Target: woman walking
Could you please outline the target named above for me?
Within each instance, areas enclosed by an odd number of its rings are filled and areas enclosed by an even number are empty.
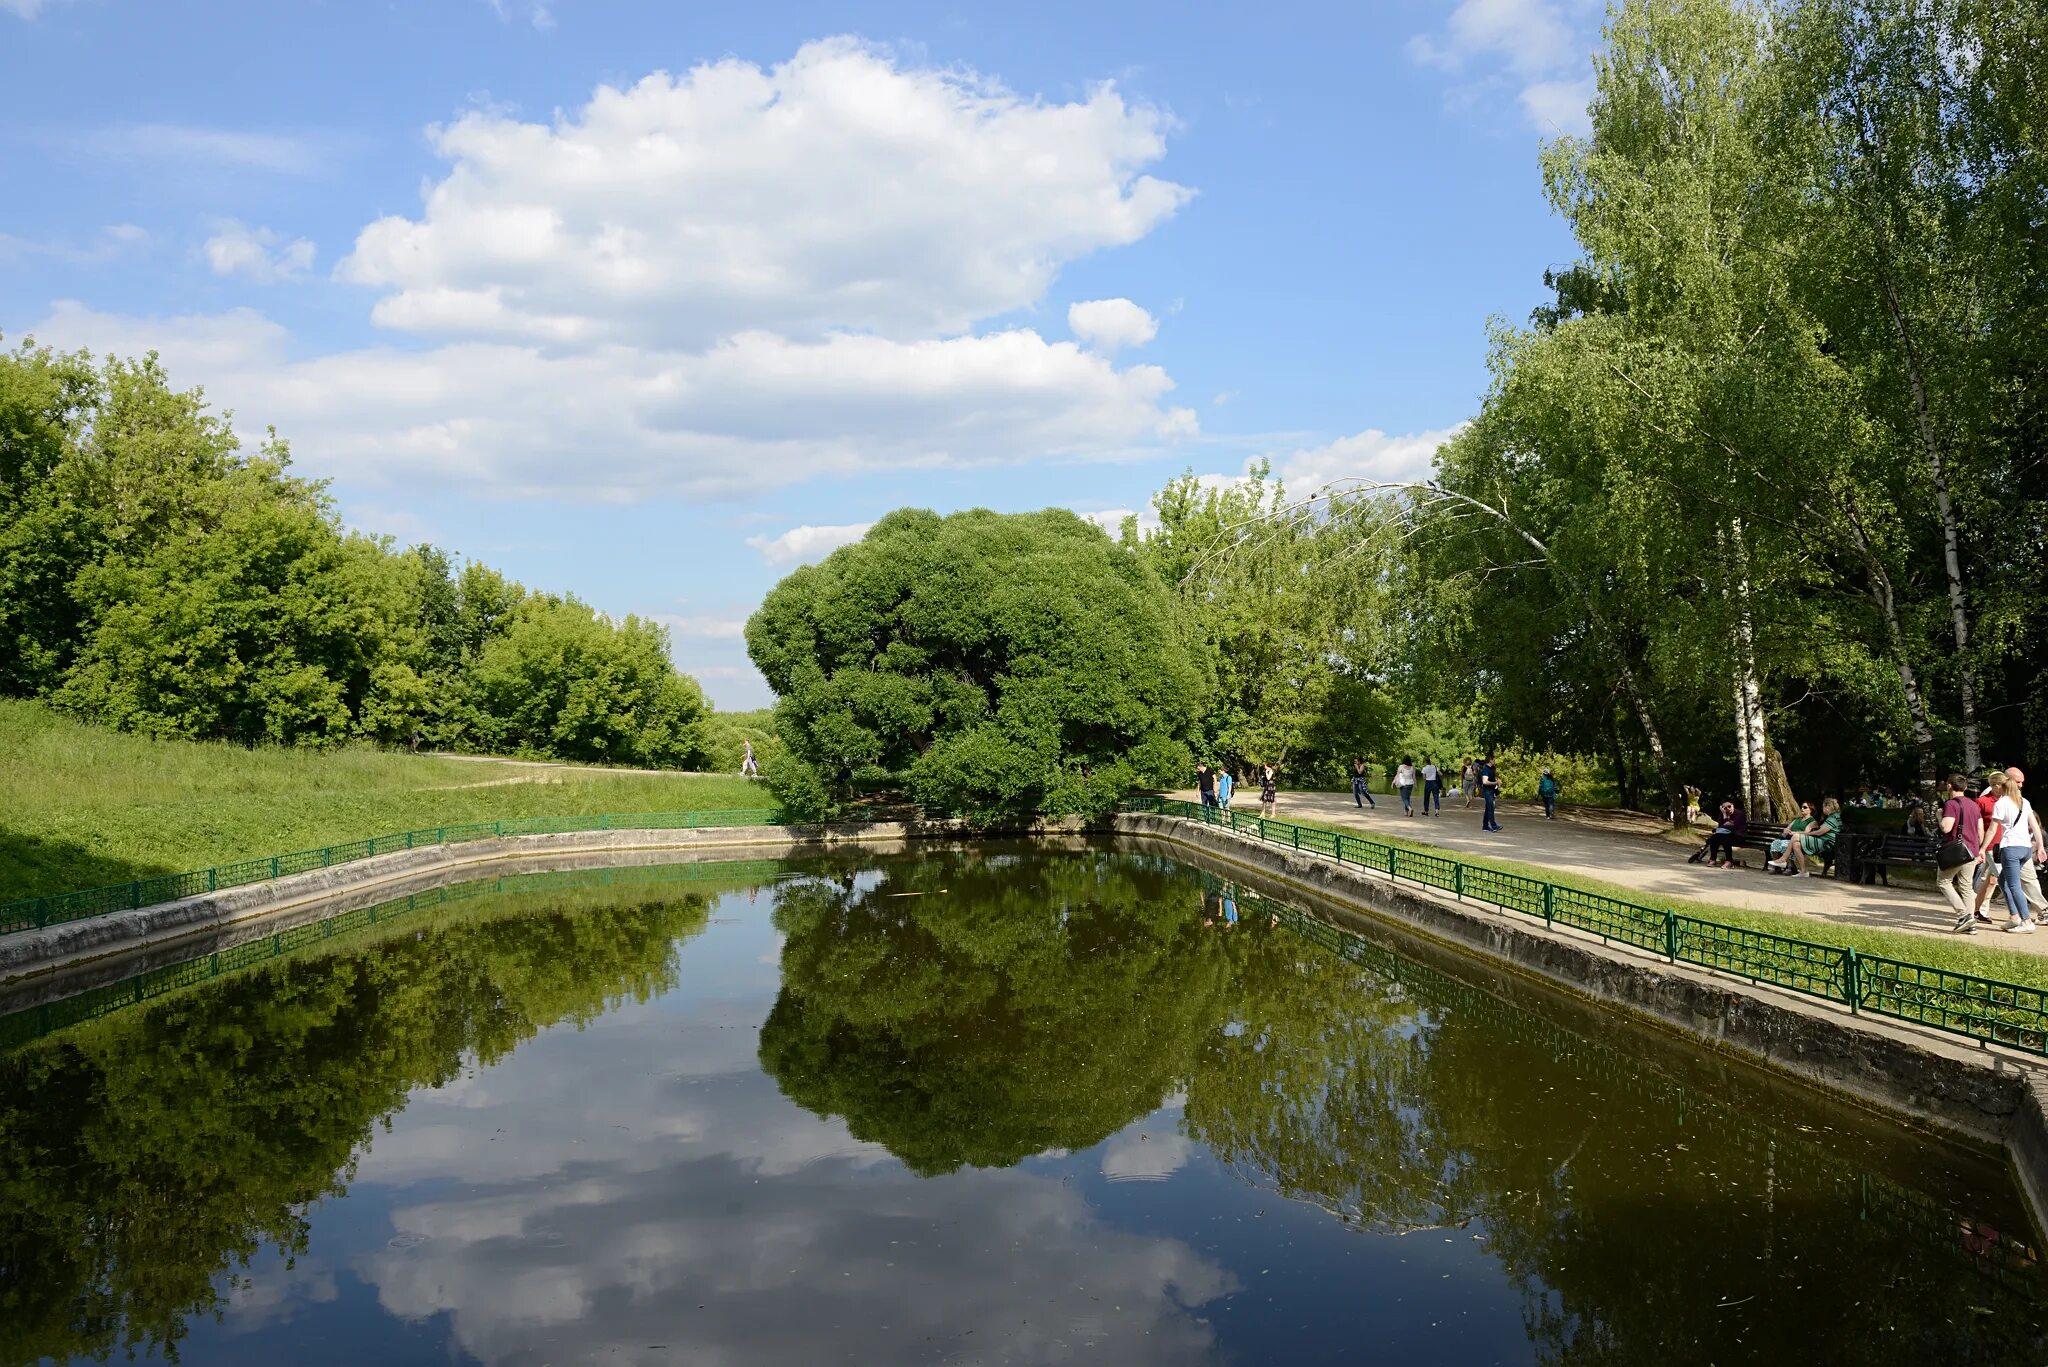
[[[1351,767],[1352,781],[1352,789],[1355,805],[1361,808],[1376,807],[1376,803],[1369,792],[1367,763],[1362,757],[1354,757]]]
[[[2032,934],[2035,926],[2024,885],[2024,866],[2033,856],[2033,814],[2021,797],[2019,787],[2005,772],[1993,771],[1990,788],[1998,795],[1993,812],[1993,823],[1996,833],[1996,877],[2012,921],[2006,928],[2011,933]]]
[[[1397,768],[1394,781],[1400,796],[1404,816],[1412,817],[1412,799],[1416,778],[1416,772],[1410,756],[1404,756]]]
[[[1463,765],[1461,773],[1461,789],[1463,796],[1463,807],[1468,810],[1473,804],[1478,784],[1478,766],[1474,759],[1468,758]]]
[[[1275,814],[1277,802],[1277,773],[1273,764],[1265,763],[1261,770],[1260,794],[1261,814],[1263,818],[1272,818]]]

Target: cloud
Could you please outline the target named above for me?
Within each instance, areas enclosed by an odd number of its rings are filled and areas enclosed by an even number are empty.
[[[1035,303],[1067,260],[1141,238],[1188,200],[1191,191],[1143,172],[1164,154],[1169,118],[1102,85],[1080,102],[1027,100],[970,71],[905,67],[889,51],[843,37],[806,44],[787,62],[768,68],[732,59],[600,90],[581,108],[543,125],[480,109],[430,133],[451,171],[429,189],[419,218],[385,217],[364,228],[338,273],[383,292],[372,315],[380,325],[418,333],[589,347],[610,343],[693,348],[745,329],[805,338],[851,329],[896,339],[960,333],[979,320]]]
[[[26,20],[35,18],[47,0],[0,0],[0,11],[4,11]]]
[[[510,22],[522,12],[535,29],[545,31],[555,27],[555,21],[550,5],[543,0],[530,0],[524,5],[515,4],[508,0],[485,0],[501,22]]]
[[[1524,110],[1539,127],[1554,134],[1584,135],[1590,132],[1588,108],[1595,94],[1595,83],[1591,75],[1577,80],[1539,81],[1524,88],[1519,97]]]
[[[618,502],[653,496],[737,497],[809,480],[905,469],[956,468],[1060,459],[1105,460],[1148,453],[1195,430],[1191,411],[1161,404],[1173,382],[1156,366],[1116,368],[1100,356],[1026,330],[909,343],[850,334],[803,344],[764,333],[739,334],[700,354],[611,346],[561,356],[532,347],[470,342],[421,351],[372,348],[289,361],[284,329],[254,310],[167,318],[108,316],[62,300],[33,331],[47,343],[128,354],[158,349],[178,383],[203,382],[213,403],[236,410],[245,428],[274,424],[325,473],[384,487],[426,478],[500,494]]]
[[[809,563],[821,559],[835,549],[861,540],[873,523],[837,525],[808,525],[798,526],[773,537],[757,536],[747,538],[747,544],[758,552],[770,566],[777,567]]]
[[[1151,314],[1128,299],[1116,298],[1079,302],[1070,305],[1067,315],[1070,329],[1079,340],[1106,352],[1142,345],[1152,340],[1157,332],[1157,322]]]
[[[1414,61],[1461,78],[1452,93],[1459,102],[1477,102],[1490,86],[1515,88],[1524,114],[1540,132],[1583,134],[1590,126],[1584,110],[1593,86],[1588,71],[1602,7],[1597,0],[1460,0],[1440,34],[1411,37],[1407,50]]]
[[[303,276],[313,264],[316,248],[310,240],[302,238],[285,241],[281,235],[266,227],[250,228],[234,220],[224,220],[218,225],[218,231],[205,242],[202,253],[216,275],[240,275],[257,283],[270,284]]]
[[[83,245],[55,240],[23,239],[0,232],[0,260],[10,256],[39,256],[79,264],[95,264],[111,260],[131,252],[146,249],[151,241],[148,232],[137,225],[123,223],[103,227],[91,242]]]
[[[114,126],[93,131],[75,140],[80,149],[99,157],[127,161],[198,161],[287,174],[308,174],[317,168],[321,160],[320,150],[312,141],[294,136],[187,125],[152,123]]]
[[[645,616],[667,627],[673,637],[681,639],[710,640],[738,640],[744,637],[745,618],[731,619],[700,615],[686,615],[662,613],[652,613]]]
[[[1317,447],[1299,450],[1273,460],[1274,470],[1293,498],[1306,496],[1336,482],[1351,480],[1396,483],[1429,478],[1437,449],[1464,428],[1462,423],[1446,428],[1394,436],[1373,428]]]

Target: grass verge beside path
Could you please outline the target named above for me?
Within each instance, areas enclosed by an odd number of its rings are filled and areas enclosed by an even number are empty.
[[[1641,906],[1819,944],[1831,945],[1935,968],[2048,989],[2048,956],[1996,947],[1981,938],[1872,929],[1793,913],[1776,913],[1654,894],[1624,885],[1520,861],[1475,855],[1456,849],[1307,818],[1286,817],[1296,824],[1432,855],[1634,903]]]
[[[627,774],[576,768],[546,769],[540,781],[476,786],[485,775],[477,764],[356,747],[338,750],[247,749],[221,744],[153,740],[77,723],[35,703],[0,699],[0,901],[52,894],[431,826],[505,818],[775,806],[765,787],[733,776]]]

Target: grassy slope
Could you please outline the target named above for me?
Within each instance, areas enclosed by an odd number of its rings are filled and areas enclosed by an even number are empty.
[[[316,847],[399,830],[503,817],[774,806],[765,787],[729,776],[615,774],[597,770],[548,769],[546,782],[484,784],[517,772],[503,767],[357,748],[322,752],[151,740],[76,723],[34,703],[0,700],[0,901],[209,866],[223,861]]]
[[[1627,886],[1517,861],[1475,855],[1423,842],[1373,833],[1369,836],[1357,830],[1307,818],[1297,823],[1453,859],[1474,866],[1491,868],[1619,899],[1643,906],[1816,943],[1852,948],[1856,951],[2048,989],[2048,956],[1997,947],[1997,940],[1982,931],[1974,936],[1947,936],[1872,929],[1788,913],[1776,913],[1650,894]],[[2002,907],[1990,912],[2002,920]]]

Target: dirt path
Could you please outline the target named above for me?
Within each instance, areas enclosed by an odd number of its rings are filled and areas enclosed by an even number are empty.
[[[1663,824],[1637,814],[1593,809],[1561,809],[1557,821],[1546,820],[1537,804],[1511,801],[1499,804],[1500,834],[1481,831],[1478,803],[1467,811],[1456,798],[1440,817],[1429,816],[1402,817],[1398,795],[1374,794],[1378,808],[1359,810],[1348,793],[1282,793],[1276,814],[1279,819],[1305,818],[1370,834],[1385,834],[1475,855],[1487,855],[1597,879],[1657,895],[1802,916],[1849,925],[1951,936],[1952,914],[1931,885],[1906,883],[1891,888],[1825,879],[1772,877],[1761,872],[1762,853],[1742,851],[1750,867],[1729,871],[1687,863],[1688,848],[1660,836]],[[1971,939],[2001,948],[2048,953],[2048,934],[2015,937],[1984,926]],[[1250,802],[1233,802],[1233,807],[1257,812],[1255,791]],[[1994,901],[1988,912],[2003,924],[2002,907]],[[1193,790],[1175,796],[1195,801]]]

